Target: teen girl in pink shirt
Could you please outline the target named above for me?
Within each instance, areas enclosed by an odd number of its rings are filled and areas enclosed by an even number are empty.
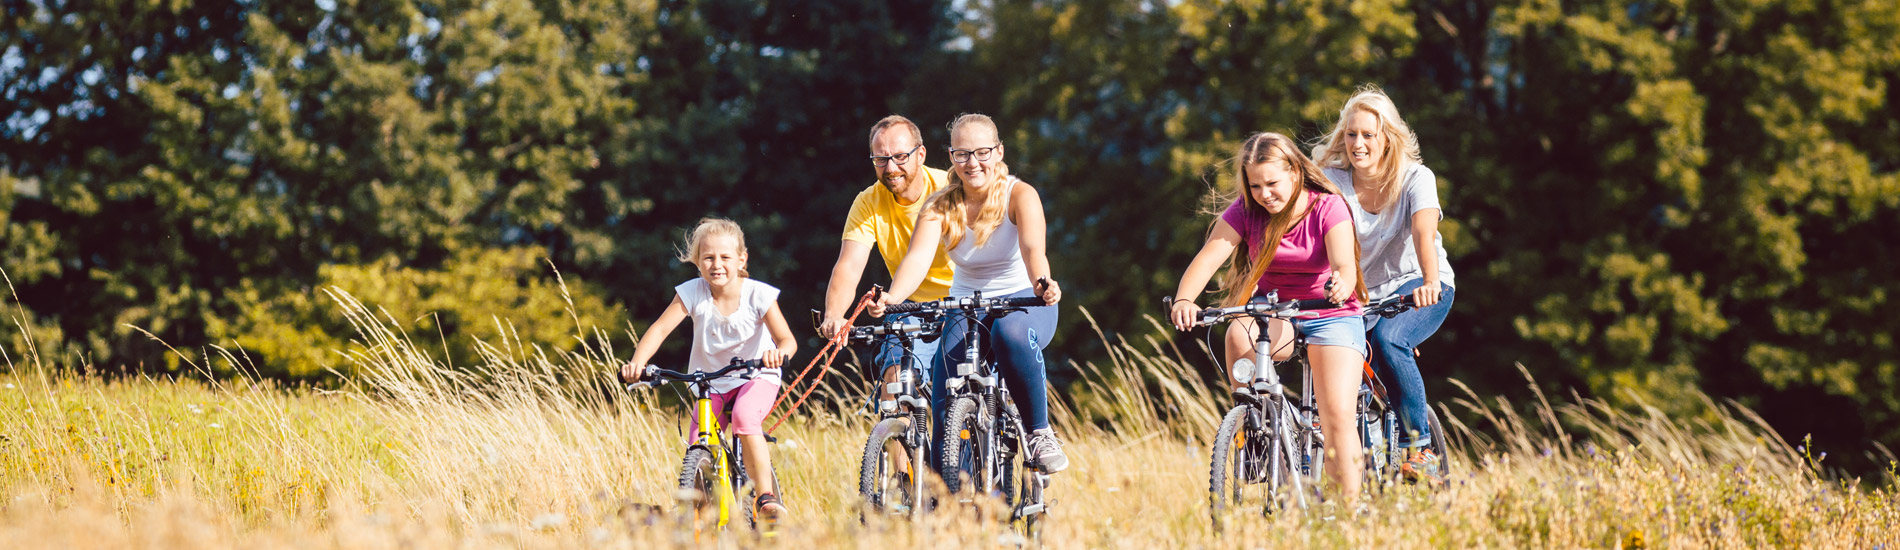
[[[1233,202],[1219,218],[1204,245],[1184,273],[1176,292],[1169,319],[1179,330],[1191,327],[1202,307],[1194,303],[1216,271],[1238,250],[1245,250],[1223,280],[1224,306],[1241,305],[1254,296],[1277,290],[1280,300],[1326,298],[1339,307],[1308,312],[1291,323],[1275,320],[1269,326],[1276,361],[1290,356],[1293,331],[1306,337],[1327,454],[1326,470],[1348,501],[1356,499],[1360,487],[1362,447],[1353,425],[1354,400],[1362,380],[1362,365],[1367,353],[1364,323],[1360,315],[1366,292],[1360,277],[1355,229],[1339,191],[1289,137],[1263,132],[1244,141],[1234,161],[1238,174]],[[1229,363],[1249,357],[1259,329],[1249,318],[1231,322],[1224,343]]]

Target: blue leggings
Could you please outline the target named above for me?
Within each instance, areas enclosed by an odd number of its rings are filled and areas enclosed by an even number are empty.
[[[999,318],[985,315],[979,318],[978,334],[986,339],[982,350],[984,359],[995,358],[999,365],[1000,375],[1018,407],[1026,428],[1031,431],[1048,427],[1048,405],[1045,382],[1046,372],[1042,350],[1047,347],[1057,324],[1059,310],[1055,305],[1028,308]],[[935,417],[933,431],[942,430],[944,413],[947,407],[945,381],[956,364],[963,362],[967,321],[962,317],[953,317],[945,324],[940,360],[932,362],[932,406]],[[1033,289],[1026,289],[1003,297],[1018,298],[1034,296]]]
[[[1454,298],[1454,288],[1441,282],[1440,301],[1432,306],[1408,311],[1387,319],[1374,315],[1365,318],[1373,353],[1372,364],[1380,378],[1386,382],[1398,409],[1401,446],[1409,448],[1423,447],[1429,444],[1433,435],[1430,430],[1424,384],[1413,352],[1416,347],[1436,332],[1446,318]],[[1423,285],[1423,279],[1413,279],[1401,285],[1392,296],[1406,295]]]

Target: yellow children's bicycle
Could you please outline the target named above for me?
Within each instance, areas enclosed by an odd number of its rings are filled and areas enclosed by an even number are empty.
[[[682,372],[647,366],[639,382],[628,385],[629,391],[670,381],[687,384],[694,398],[694,412],[698,428],[685,452],[678,481],[681,491],[693,497],[690,501],[696,531],[710,523],[714,528],[723,529],[732,521],[734,508],[739,509],[747,526],[757,528],[751,503],[758,496],[750,493],[745,501],[735,501],[736,492],[749,486],[740,442],[736,438],[729,443],[722,436],[711,396],[711,382],[729,376],[749,380],[765,368],[761,360],[734,360],[730,365],[713,372]],[[768,435],[767,442],[776,441]]]

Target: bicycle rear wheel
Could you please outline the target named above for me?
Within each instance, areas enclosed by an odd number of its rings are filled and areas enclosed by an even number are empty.
[[[1367,391],[1361,391],[1358,420],[1359,434],[1364,450],[1364,463],[1368,490],[1377,491],[1398,478],[1400,465],[1405,458],[1396,437],[1396,416],[1392,411],[1380,407]]]
[[[1017,459],[1027,456],[1026,447],[1027,436],[1015,412],[1012,404],[1005,402],[1000,408],[1006,411],[994,428],[1001,437],[997,438],[997,452],[992,454],[997,462],[994,466],[996,483],[995,495],[1005,501],[1005,506],[1013,509],[1021,502],[1017,491],[1022,485],[1018,475],[1030,475],[1032,471],[1020,464]]]
[[[914,515],[920,508],[919,479],[922,474],[914,467],[923,463],[917,457],[924,450],[915,448],[909,435],[913,425],[912,417],[904,416],[884,419],[875,426],[867,440],[861,464],[860,492],[865,508],[864,515]]]
[[[1440,478],[1445,478],[1449,475],[1451,460],[1448,451],[1448,435],[1442,426],[1437,410],[1427,407],[1428,421],[1433,436],[1429,446],[1439,459],[1438,472]]]

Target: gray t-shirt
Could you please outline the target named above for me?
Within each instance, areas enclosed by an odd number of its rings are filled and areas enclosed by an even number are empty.
[[[1323,172],[1341,191],[1352,212],[1361,249],[1361,267],[1371,299],[1375,301],[1384,299],[1400,286],[1413,279],[1424,278],[1411,233],[1412,214],[1425,209],[1441,209],[1436,190],[1435,175],[1423,165],[1413,164],[1399,183],[1401,188],[1396,200],[1382,209],[1381,214],[1373,214],[1363,209],[1354,192],[1350,171],[1334,168],[1323,168]],[[1455,287],[1454,274],[1442,242],[1442,234],[1434,233],[1431,249],[1436,255],[1439,280]]]

